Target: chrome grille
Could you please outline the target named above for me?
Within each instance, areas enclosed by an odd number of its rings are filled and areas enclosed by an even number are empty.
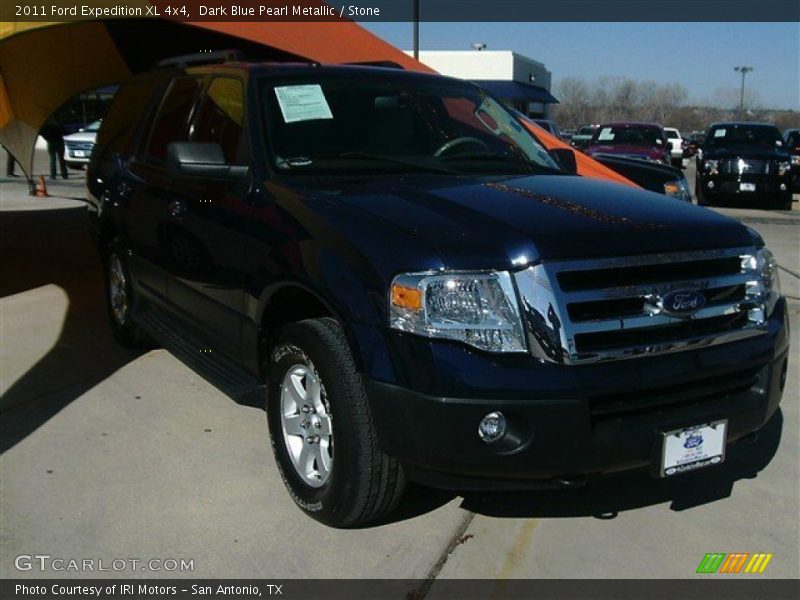
[[[721,170],[723,173],[742,174],[769,174],[772,169],[770,160],[749,159],[733,158],[721,161]]]
[[[64,142],[69,150],[81,150],[89,152],[93,149],[94,144],[90,142]]]
[[[548,361],[574,364],[660,354],[722,343],[761,334],[765,331],[765,318],[760,283],[757,276],[744,268],[742,257],[754,253],[752,248],[740,248],[714,251],[678,253],[611,259],[543,262],[516,274],[516,281],[521,297],[529,343],[534,355]],[[698,300],[698,308],[685,314],[677,314],[664,308],[664,297],[683,292]]]

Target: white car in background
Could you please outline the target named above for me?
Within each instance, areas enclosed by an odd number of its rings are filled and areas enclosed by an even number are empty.
[[[686,168],[688,165],[688,159],[684,159],[683,140],[679,130],[675,128],[664,127],[664,131],[668,142],[671,143],[671,162],[673,167],[682,168]]]
[[[97,133],[103,120],[98,120],[89,124],[75,133],[64,137],[64,158],[69,168],[80,169],[84,167],[89,161],[92,150],[95,144]]]

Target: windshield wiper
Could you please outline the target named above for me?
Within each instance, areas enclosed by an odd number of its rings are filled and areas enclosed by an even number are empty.
[[[532,169],[554,173],[563,174],[561,170],[543,165],[530,160],[519,158],[494,154],[466,154],[462,155],[455,155],[441,158],[442,162],[470,161],[497,162],[503,162],[528,167]]]
[[[354,152],[347,152],[335,155],[325,156],[320,158],[351,158],[368,160],[373,161],[380,161],[393,163],[433,172],[439,172],[451,174],[461,174],[459,171],[439,165],[422,163],[417,162],[391,156],[362,152],[352,151]]]

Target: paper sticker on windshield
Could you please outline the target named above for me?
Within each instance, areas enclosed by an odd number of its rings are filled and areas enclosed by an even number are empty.
[[[598,141],[609,141],[613,140],[615,136],[612,132],[612,128],[603,128],[598,135]]]
[[[717,138],[721,137],[725,137],[726,133],[726,129],[716,129],[714,133],[714,137]]]
[[[322,89],[317,83],[310,85],[300,85],[276,87],[275,92],[285,123],[325,119],[334,119]]]

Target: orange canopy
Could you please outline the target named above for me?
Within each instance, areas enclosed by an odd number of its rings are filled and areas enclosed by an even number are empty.
[[[0,23],[0,142],[19,162],[28,178],[32,175],[33,149],[37,133],[48,117],[72,96],[90,89],[123,81],[132,75],[131,60],[109,32],[110,21],[76,22],[64,23]],[[271,48],[286,54],[323,63],[339,63],[391,61],[409,70],[433,72],[429,67],[415,60],[354,22],[338,21],[334,22],[199,22],[187,24],[208,33],[208,44],[201,47],[212,49],[230,48],[245,42]],[[634,185],[625,178],[581,153],[577,153],[578,170],[580,174]],[[135,27],[138,39],[159,45],[147,31],[157,23],[163,33],[164,21],[136,20],[129,27]],[[564,143],[535,125],[525,124],[548,148],[567,147]],[[169,47],[171,55],[182,53],[174,51],[189,28],[184,24],[174,23],[174,36]],[[187,41],[184,53],[196,51],[198,30],[194,30],[191,42]],[[116,27],[129,24],[114,20]]]

